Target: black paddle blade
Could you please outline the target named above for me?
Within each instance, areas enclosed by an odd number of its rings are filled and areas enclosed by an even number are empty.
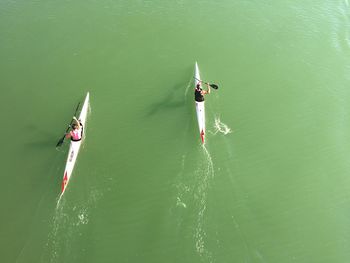
[[[56,147],[59,147],[63,144],[65,137],[66,134],[64,134],[62,138],[57,142]],[[80,101],[77,105],[76,109],[75,110],[74,116],[76,116],[78,110],[80,105]],[[72,121],[71,122],[69,126],[68,124],[68,127],[66,131],[66,133],[68,132],[71,127]]]
[[[56,147],[59,147],[63,144],[65,136],[64,136],[57,142]]]
[[[217,90],[219,88],[218,85],[214,84],[210,84],[210,87]]]

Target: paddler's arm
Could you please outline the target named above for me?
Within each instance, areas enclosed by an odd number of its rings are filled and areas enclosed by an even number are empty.
[[[67,139],[71,138],[71,135],[69,131],[67,134],[66,132],[65,138]]]
[[[202,95],[209,94],[210,94],[210,84],[209,83],[205,83],[207,87],[207,90],[202,90]]]
[[[208,83],[206,83],[207,87],[208,91],[207,89],[207,94],[210,94],[211,90],[210,88],[210,84]]]

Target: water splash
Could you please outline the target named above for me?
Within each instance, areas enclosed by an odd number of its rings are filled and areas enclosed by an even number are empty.
[[[215,128],[214,134],[221,133],[225,135],[230,134],[228,133],[232,133],[232,131],[230,127],[221,121],[219,117],[215,117],[214,126],[214,130]]]
[[[187,205],[183,202],[181,201],[180,197],[177,197],[177,201],[176,205],[179,206],[184,207],[182,208],[187,208]]]

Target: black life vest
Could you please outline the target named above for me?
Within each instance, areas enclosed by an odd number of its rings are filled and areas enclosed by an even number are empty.
[[[201,92],[202,92],[202,89],[197,87],[195,89],[195,94],[194,92],[195,97],[195,101],[199,102],[203,102],[204,101],[204,97]]]

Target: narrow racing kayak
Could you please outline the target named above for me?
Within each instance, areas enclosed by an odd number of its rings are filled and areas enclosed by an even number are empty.
[[[195,103],[196,107],[196,111],[198,123],[199,131],[201,140],[204,145],[205,139],[205,101],[199,102],[196,101]],[[200,75],[198,65],[196,61],[195,66],[195,88],[199,82],[200,78]]]
[[[63,195],[66,189],[74,168],[77,158],[78,153],[83,140],[84,140],[85,134],[85,125],[87,116],[89,101],[89,92],[88,92],[85,98],[80,114],[78,119],[82,125],[82,137],[80,141],[71,141],[70,144],[69,151],[66,163],[65,170],[62,183],[62,191],[60,197],[60,199]]]

